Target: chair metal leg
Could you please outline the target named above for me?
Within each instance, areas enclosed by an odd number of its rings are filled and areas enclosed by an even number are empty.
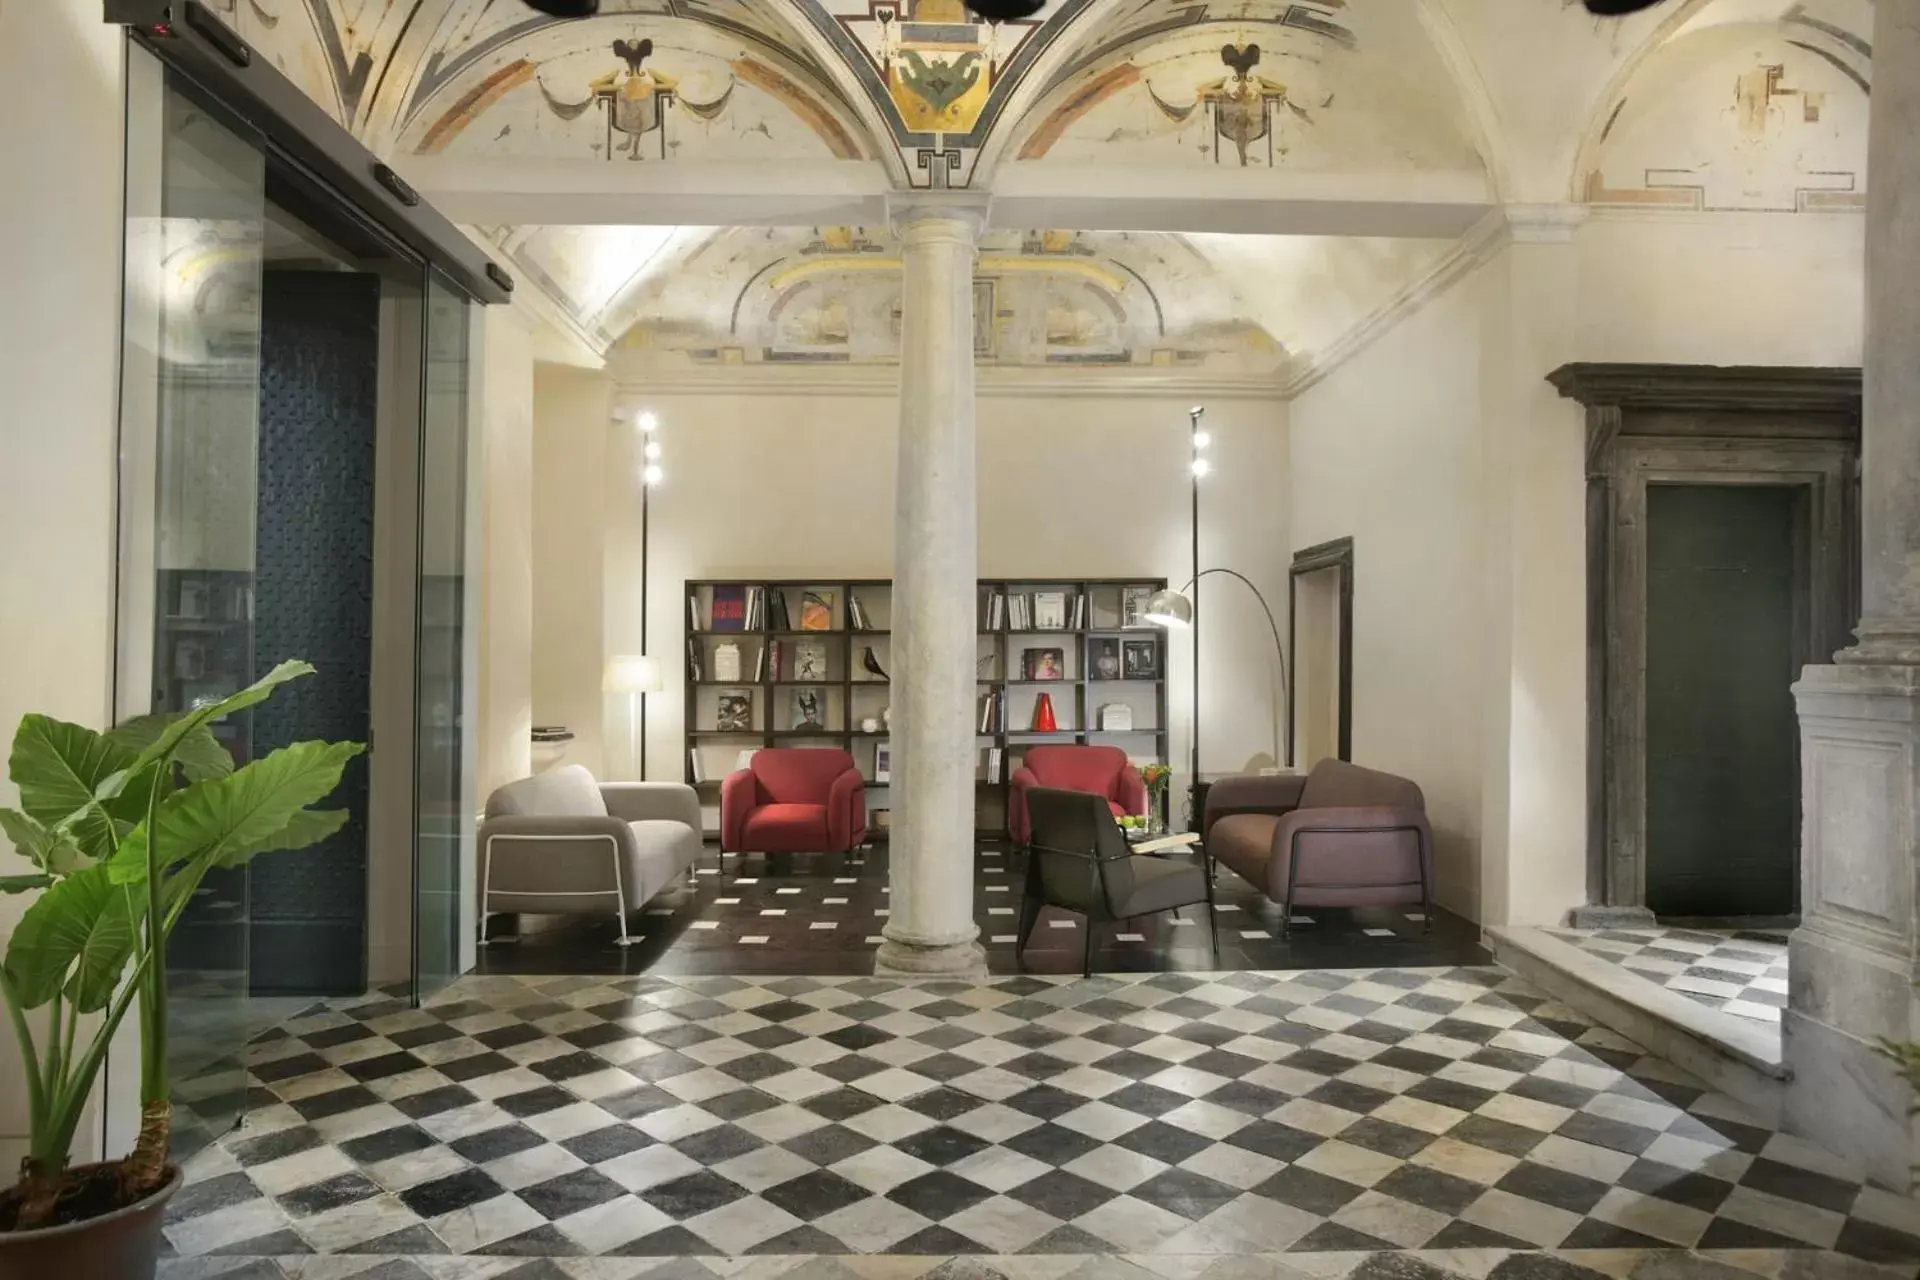
[[[1032,932],[1045,905],[1042,896],[1037,861],[1029,857],[1026,882],[1023,894],[1016,952],[1017,957],[1023,956]]]
[[[1092,971],[1092,963],[1094,939],[1094,916],[1090,913],[1085,916],[1085,944],[1083,958],[1083,977],[1090,978]]]

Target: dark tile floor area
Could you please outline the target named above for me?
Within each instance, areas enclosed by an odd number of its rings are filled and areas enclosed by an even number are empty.
[[[870,974],[889,906],[887,853],[884,846],[853,855],[725,856],[709,847],[689,881],[659,896],[629,925],[644,941],[619,948],[611,915],[534,921],[518,941],[484,947],[477,972],[496,974]],[[1279,908],[1229,870],[1217,872],[1218,960],[1202,906],[1095,929],[1095,971],[1121,973],[1476,964],[1488,960],[1473,923],[1436,909],[1430,922],[1418,909],[1300,909],[1284,939]],[[992,973],[1078,974],[1087,940],[1083,917],[1049,908],[1024,955],[1016,955],[1014,942],[1025,875],[1024,855],[986,843],[976,857],[975,914]],[[515,928],[511,917],[495,921],[495,933]]]
[[[244,1127],[195,1155],[167,1220],[164,1280],[233,1276],[314,1280],[699,1280],[918,1280],[1248,1280],[1266,1276],[1326,1280],[1909,1280],[1920,1263],[1920,1204],[1866,1186],[1845,1166],[1494,968],[1387,968],[1352,971],[999,978],[983,984],[891,982],[869,978],[468,977],[422,1010],[390,998],[331,1001],[263,1036],[248,1052],[253,1101]]]

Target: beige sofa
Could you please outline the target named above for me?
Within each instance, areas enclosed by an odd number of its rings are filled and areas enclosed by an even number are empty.
[[[479,835],[481,883],[481,938],[485,940],[487,918],[495,913],[581,914],[613,910],[620,922],[620,946],[638,940],[627,933],[625,918],[693,867],[702,846],[700,806],[693,788],[681,783],[598,783],[586,768],[573,764],[503,786],[490,795]]]

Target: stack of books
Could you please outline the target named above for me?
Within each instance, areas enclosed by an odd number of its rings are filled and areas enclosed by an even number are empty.
[[[986,754],[984,780],[990,783],[1004,782],[1004,750],[998,746],[987,748]]]
[[[850,592],[848,596],[847,605],[848,618],[852,631],[867,631],[872,629],[860,599]]]

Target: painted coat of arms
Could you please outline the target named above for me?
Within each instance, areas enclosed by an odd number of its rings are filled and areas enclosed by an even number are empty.
[[[894,7],[875,6],[875,15],[881,24],[881,60],[891,98],[905,128],[915,132],[938,133],[970,133],[990,99],[995,74],[993,25],[971,21],[961,0],[907,0]]]

